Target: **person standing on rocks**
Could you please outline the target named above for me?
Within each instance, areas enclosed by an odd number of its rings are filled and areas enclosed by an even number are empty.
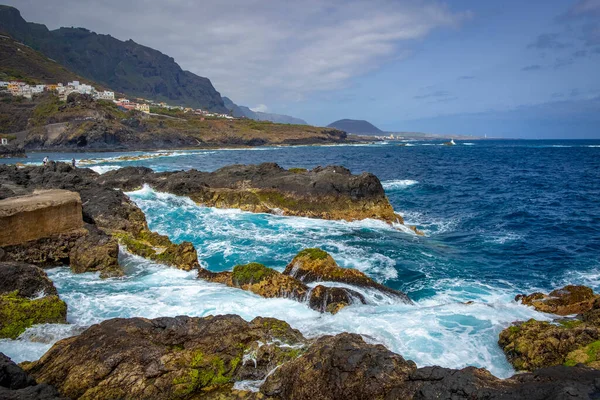
[[[72,167],[75,168],[76,166],[76,162],[75,158],[72,158],[71,164],[72,162]]]
[[[43,165],[46,166],[48,164],[49,160],[48,156],[45,156],[43,160]]]

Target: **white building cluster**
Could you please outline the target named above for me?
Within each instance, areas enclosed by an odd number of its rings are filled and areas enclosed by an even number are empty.
[[[61,83],[53,84],[30,85],[24,82],[18,81],[12,81],[8,82],[4,81],[0,81],[0,91],[8,92],[14,96],[19,96],[31,99],[34,95],[43,93],[45,91],[52,91],[58,94],[59,98],[63,101],[67,98],[69,94],[74,93],[87,94],[91,95],[96,99],[114,101],[115,97],[114,92],[110,91],[98,91],[92,86],[87,84],[83,84],[78,81],[68,82],[65,86]]]
[[[98,91],[93,86],[76,81],[68,82],[66,85],[62,83],[52,84],[30,85],[24,82],[18,81],[0,81],[0,92],[7,92],[14,96],[24,97],[30,99],[35,95],[40,94],[47,91],[56,93],[61,101],[66,101],[70,93],[74,93],[87,94],[93,96],[93,99],[111,101],[115,103],[120,107],[127,110],[137,110],[146,113],[150,113],[150,107],[162,108],[172,110],[177,110],[202,116],[202,120],[206,117],[234,119],[231,115],[225,114],[213,113],[200,109],[195,109],[187,107],[169,105],[163,102],[157,103],[149,100],[141,99],[135,99],[139,102],[134,102],[125,98],[115,99],[115,93],[112,91]]]

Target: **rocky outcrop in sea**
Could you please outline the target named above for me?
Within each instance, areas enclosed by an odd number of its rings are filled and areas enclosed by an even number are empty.
[[[600,369],[600,297],[587,287],[570,285],[553,291],[549,294],[537,293],[517,296],[515,300],[531,306],[540,311],[560,316],[577,315],[573,317],[559,317],[550,322],[533,320],[516,322],[500,333],[499,344],[516,370],[524,370],[529,371],[559,365],[572,366],[580,364]]]
[[[402,218],[395,213],[378,178],[372,174],[366,173],[354,175],[346,168],[339,166],[318,167],[312,170],[294,169],[286,170],[273,163],[264,163],[259,165],[234,165],[225,167],[211,173],[193,170],[185,171],[156,173],[146,167],[127,167],[105,173],[98,178],[98,182],[110,187],[116,187],[126,190],[140,189],[145,183],[157,191],[166,192],[181,196],[186,196],[201,205],[220,208],[238,208],[246,211],[349,221],[370,218],[382,220],[389,223],[402,222]]]

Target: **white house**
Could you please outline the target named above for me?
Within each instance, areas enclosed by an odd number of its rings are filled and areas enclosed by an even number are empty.
[[[0,140],[0,144],[3,145],[8,145],[8,139],[6,138],[1,138]]]
[[[36,86],[31,86],[31,92],[32,94],[36,94],[43,93],[45,89],[45,85],[34,85]]]
[[[96,98],[100,100],[103,100],[114,101],[115,97],[114,92],[110,91],[103,91],[101,92],[97,92],[96,94]]]

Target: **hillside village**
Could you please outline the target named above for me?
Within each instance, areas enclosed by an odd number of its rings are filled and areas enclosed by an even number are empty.
[[[230,119],[234,119],[232,115],[209,112],[205,110],[179,106],[173,106],[163,102],[157,103],[150,100],[139,98],[132,100],[123,97],[116,99],[114,91],[106,90],[98,90],[93,86],[75,80],[65,84],[61,83],[51,84],[41,84],[31,85],[21,81],[0,81],[0,93],[4,92],[16,97],[23,97],[31,100],[35,95],[39,95],[45,92],[51,92],[56,94],[61,101],[66,101],[70,94],[74,93],[90,95],[96,100],[112,101],[120,108],[124,110],[135,110],[150,114],[151,108],[158,108],[170,110],[182,111],[185,113],[191,113],[202,116]]]

